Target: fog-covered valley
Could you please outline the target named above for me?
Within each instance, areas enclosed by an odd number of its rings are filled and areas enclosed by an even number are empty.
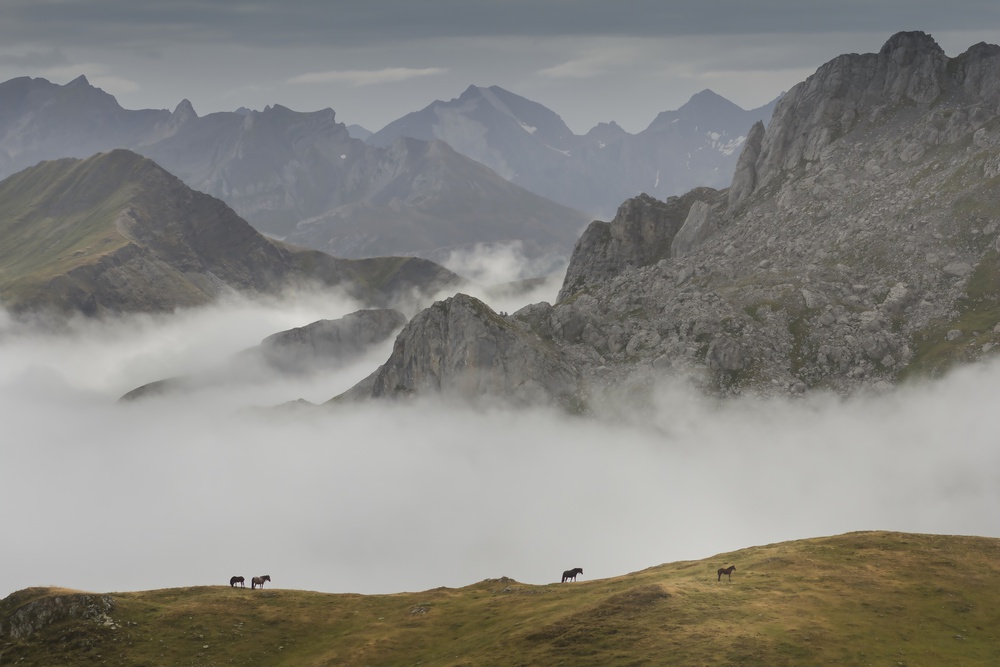
[[[359,305],[329,293],[299,293],[272,300],[234,300],[207,308],[103,320],[78,319],[59,329],[38,330],[5,318],[0,329],[0,402],[4,407],[5,436],[0,442],[0,505],[6,509],[0,595],[29,586],[54,585],[100,592],[226,583],[232,575],[270,574],[275,587],[337,592],[381,593],[461,586],[500,575],[538,584],[554,581],[569,567],[584,567],[586,579],[610,577],[669,561],[698,558],[755,544],[868,529],[995,535],[1000,499],[994,476],[1000,462],[993,408],[1000,371],[998,364],[972,366],[933,383],[847,400],[819,394],[797,399],[706,399],[681,383],[626,392],[601,407],[601,416],[574,417],[548,410],[446,404],[430,400],[268,409],[300,397],[318,404],[349,388],[387,358],[391,341],[335,371],[311,378],[265,376],[122,403],[119,396],[145,382],[211,368],[274,332],[353,312]],[[551,280],[528,295],[500,297],[476,293],[498,311],[553,297],[559,285]],[[482,278],[516,277],[516,256],[493,258]]]

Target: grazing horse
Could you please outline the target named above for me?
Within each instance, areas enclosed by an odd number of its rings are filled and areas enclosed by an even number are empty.
[[[271,579],[269,575],[264,575],[262,576],[256,576],[252,578],[252,589],[258,587],[258,586],[262,589],[265,581],[271,582]]]
[[[245,587],[245,578],[242,576],[233,576],[230,580],[230,586],[233,587],[238,583],[243,587]]]
[[[734,565],[727,568],[721,568],[717,571],[718,577],[718,581],[721,581],[721,575],[726,574],[731,582],[731,573],[736,570],[736,566]]]
[[[561,583],[565,582],[569,580],[576,581],[577,574],[583,574],[583,568],[574,568],[563,572]]]

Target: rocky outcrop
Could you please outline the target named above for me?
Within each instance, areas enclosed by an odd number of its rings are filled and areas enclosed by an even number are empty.
[[[82,620],[114,628],[115,624],[110,615],[115,609],[115,601],[111,596],[35,588],[31,588],[15,592],[0,601],[0,636],[9,640],[19,640],[28,638],[55,624],[71,620]]]
[[[611,222],[595,221],[589,226],[576,244],[557,300],[562,301],[592,285],[602,283],[619,274],[628,267],[647,266],[670,256],[674,239],[685,223],[695,202],[708,202],[717,203],[720,199],[718,192],[707,188],[699,188],[681,197],[672,197],[665,202],[658,201],[645,193],[624,202]]]
[[[513,318],[499,315],[479,300],[462,293],[446,300],[437,302],[414,317],[398,335],[389,359],[368,379],[347,393],[343,398],[389,398],[436,395],[468,400],[485,398],[529,405],[552,403],[570,405],[576,400],[579,389],[577,371],[554,345]]]
[[[721,222],[712,209],[710,205],[703,201],[696,201],[692,205],[682,226],[673,239],[671,245],[671,257],[679,257],[689,254],[708,239],[716,234],[721,228]]]

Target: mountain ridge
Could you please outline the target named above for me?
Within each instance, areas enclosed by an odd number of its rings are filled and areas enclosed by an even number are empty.
[[[368,284],[368,278],[380,272],[371,260],[366,263],[337,259],[319,252],[267,240],[220,200],[191,189],[154,162],[129,151],[120,149],[81,160],[71,158],[41,163],[0,182],[0,225],[5,241],[0,250],[0,296],[6,306],[20,312],[49,308],[96,314],[121,311],[157,311],[207,303],[225,294],[240,291],[267,292],[310,281],[343,288],[356,297],[377,301],[391,296],[383,287],[411,258],[385,258],[375,263],[392,267],[378,284]],[[426,288],[458,281],[455,275],[429,262],[424,271],[409,269],[411,287]]]
[[[42,79],[23,78],[0,85],[0,176],[6,176],[41,161],[65,157],[86,158],[96,153],[123,147],[151,158],[191,187],[223,200],[262,233],[297,244],[307,243],[346,258],[400,254],[423,256],[445,253],[450,246],[450,230],[461,231],[468,241],[492,242],[488,232],[512,227],[528,249],[565,256],[588,217],[579,211],[547,201],[518,187],[502,187],[477,163],[458,153],[418,149],[412,141],[382,150],[353,137],[330,108],[304,114],[274,103],[261,111],[218,112],[199,117],[190,103],[180,102],[174,110],[123,110],[113,97],[80,79],[61,87]],[[403,153],[413,149],[427,161],[423,168],[440,175],[462,174],[462,180],[411,179],[412,192],[388,194],[378,191],[401,163],[416,159]],[[470,218],[448,211],[447,217],[423,208],[423,203],[450,192],[456,196],[471,187],[491,191],[493,199]],[[379,218],[420,220],[408,247],[394,245],[391,238],[364,231],[364,226]],[[355,208],[366,212],[359,220],[343,219]],[[299,236],[298,224],[308,220],[309,233]]]

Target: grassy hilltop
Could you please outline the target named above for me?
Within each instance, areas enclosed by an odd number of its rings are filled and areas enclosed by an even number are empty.
[[[612,579],[532,586],[504,578],[487,580],[462,588],[387,595],[342,595],[277,589],[255,590],[217,586],[99,595],[52,589],[26,589],[0,601],[0,664],[37,665],[659,665],[1000,665],[1000,539],[867,532],[748,548],[699,561],[670,563]],[[717,581],[717,568],[735,563],[732,581]]]

